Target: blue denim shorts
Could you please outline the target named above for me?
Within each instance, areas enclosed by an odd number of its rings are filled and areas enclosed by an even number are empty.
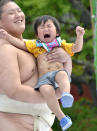
[[[59,71],[54,71],[46,73],[46,74],[41,77],[40,78],[38,81],[38,82],[35,87],[35,90],[39,90],[40,86],[45,85],[52,85],[55,89],[59,87],[58,86],[56,82],[55,81],[56,72],[57,73],[60,71],[65,71],[67,74],[70,82],[71,82],[71,78],[65,70],[57,70]]]

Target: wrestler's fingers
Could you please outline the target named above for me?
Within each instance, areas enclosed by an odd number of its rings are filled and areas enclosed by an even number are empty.
[[[55,48],[48,54],[51,55],[58,55],[59,51],[60,48]]]
[[[52,51],[49,53],[47,53],[47,57],[49,57],[56,58],[58,54],[56,51]]]
[[[58,59],[49,59],[47,60],[49,63],[53,63],[58,61]]]
[[[55,55],[48,55],[47,58],[47,60],[50,60],[57,59],[57,56]]]

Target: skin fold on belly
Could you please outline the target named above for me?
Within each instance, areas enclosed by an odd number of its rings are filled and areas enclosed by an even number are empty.
[[[33,117],[29,115],[14,114],[8,113],[4,113],[0,112],[0,131],[5,131],[9,129],[11,131],[33,131],[34,126],[33,123],[34,125]]]

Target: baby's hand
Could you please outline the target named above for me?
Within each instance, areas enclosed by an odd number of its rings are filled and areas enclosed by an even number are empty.
[[[0,39],[5,39],[6,40],[8,35],[7,31],[3,30],[5,29],[0,29]]]
[[[82,36],[86,33],[85,32],[84,28],[83,28],[79,26],[76,27],[76,32],[77,36]]]

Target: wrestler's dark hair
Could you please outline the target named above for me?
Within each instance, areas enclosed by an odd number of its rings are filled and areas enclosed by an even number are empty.
[[[44,16],[37,17],[34,22],[33,27],[35,35],[38,35],[37,29],[39,25],[43,22],[44,24],[49,20],[51,20],[55,26],[56,28],[57,33],[60,35],[60,25],[57,19],[56,18],[49,15],[42,15]]]
[[[12,0],[0,0],[0,20],[2,15],[3,10],[3,6],[7,4],[9,2],[14,1]]]

